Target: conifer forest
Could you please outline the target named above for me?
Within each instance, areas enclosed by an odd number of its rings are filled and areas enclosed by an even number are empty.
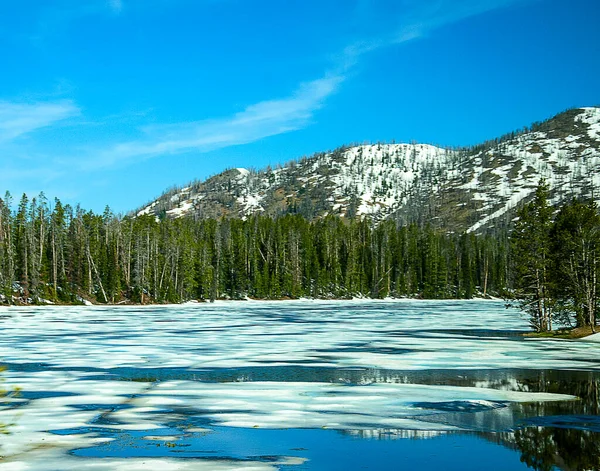
[[[0,202],[0,283],[3,302],[27,303],[51,302],[76,303],[85,299],[100,303],[136,302],[141,303],[250,298],[275,299],[306,297],[331,298],[372,297],[470,298],[475,295],[501,295],[506,287],[509,275],[506,236],[445,233],[415,224],[400,226],[389,220],[374,226],[367,220],[353,220],[331,217],[309,221],[296,214],[273,218],[258,215],[245,219],[195,220],[191,218],[157,220],[154,216],[117,217],[108,209],[101,215],[62,204],[57,199],[51,204],[42,196],[29,200],[24,196],[12,211],[10,195]]]
[[[15,205],[8,194],[0,202],[0,300],[4,303],[149,303],[175,303],[193,300],[239,299],[352,298],[408,297],[442,299],[497,296],[514,299],[530,317],[531,327],[540,332],[552,330],[553,321],[562,325],[595,326],[598,313],[600,258],[600,217],[595,203],[574,199],[555,209],[548,203],[549,189],[542,181],[531,202],[521,207],[512,231],[481,233],[452,233],[425,225],[401,225],[390,219],[374,225],[367,219],[347,219],[331,216],[310,221],[297,214],[274,218],[258,215],[244,219],[159,219],[152,215],[118,217],[107,208],[102,215],[63,204],[57,199],[51,204],[43,194],[30,200],[25,196]]]

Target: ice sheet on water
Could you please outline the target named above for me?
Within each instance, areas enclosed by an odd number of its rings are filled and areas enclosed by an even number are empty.
[[[224,383],[205,383],[190,381],[170,381],[153,384],[136,383],[138,390],[135,394],[121,395],[117,384],[112,395],[107,388],[97,409],[82,410],[79,406],[87,401],[98,402],[96,381],[83,380],[73,385],[80,395],[49,397],[31,401],[22,408],[0,411],[0,421],[14,420],[10,435],[2,439],[2,454],[10,460],[29,455],[42,445],[53,450],[87,447],[114,439],[114,432],[137,430],[149,435],[169,425],[182,434],[190,434],[190,425],[199,424],[265,429],[310,428],[345,430],[407,430],[429,432],[480,430],[469,425],[451,425],[435,419],[448,411],[478,412],[505,407],[508,403],[570,400],[571,396],[478,388],[411,384],[374,383],[363,385],[320,383],[258,382]],[[44,469],[35,466],[15,469]],[[137,469],[133,460],[128,469]],[[112,401],[114,407],[104,407]],[[65,465],[59,469],[71,469]],[[69,389],[63,384],[61,390]],[[82,390],[89,387],[87,394]]]
[[[282,465],[302,464],[292,458],[270,463],[246,460],[240,461],[211,459],[207,460],[183,460],[160,458],[104,458],[100,460],[88,460],[68,455],[55,450],[34,451],[25,457],[0,462],[0,471],[46,471],[50,469],[64,471],[146,471],[150,470],[173,471],[276,471]]]
[[[600,342],[600,333],[597,333],[581,339],[580,340],[580,341],[589,342]]]
[[[503,336],[482,338],[468,334],[472,330],[485,328],[490,330],[527,330],[527,321],[514,311],[506,310],[501,302],[432,302],[407,300],[387,302],[358,301],[338,302],[236,302],[164,307],[52,307],[7,309],[8,317],[2,318],[3,340],[0,344],[0,356],[6,363],[40,363],[63,368],[157,367],[214,368],[271,365],[305,365],[339,367],[368,367],[407,370],[439,368],[579,368],[600,368],[600,362],[590,363],[590,345],[574,342],[522,340]],[[366,346],[365,350],[353,351],[347,346],[358,343]],[[401,356],[393,353],[399,350],[405,351]]]
[[[519,402],[571,399],[563,396],[467,387],[406,384],[378,373],[381,369],[407,371],[498,368],[600,368],[596,343],[528,340],[507,336],[506,331],[528,330],[526,320],[500,302],[380,301],[354,301],[338,302],[236,302],[174,306],[118,307],[27,307],[4,309],[0,321],[0,358],[11,368],[4,374],[6,387],[19,386],[28,394],[21,401],[8,403],[0,412],[0,423],[13,423],[12,434],[2,439],[2,453],[8,460],[0,469],[43,469],[43,457],[37,463],[34,450],[44,445],[67,460],[60,469],[83,469],[64,454],[65,450],[109,440],[111,430],[152,431],[181,420],[188,427],[204,427],[216,424],[238,427],[280,428],[299,427],[351,430],[419,430],[433,433],[463,427],[435,422],[436,414],[463,408],[478,410]],[[306,367],[336,372],[373,368],[373,375],[363,374],[358,381],[347,384],[341,379],[328,384],[317,377],[297,382],[293,377],[270,381],[219,383],[219,373],[240,368],[293,369],[297,372]],[[192,381],[194,372],[214,371],[218,382]],[[137,469],[137,460],[127,460],[128,468],[103,462],[93,469]],[[135,381],[118,380],[124,370],[145,373]],[[161,469],[186,469],[187,464],[167,461]],[[173,373],[167,380],[152,377],[157,370]],[[260,462],[255,469],[273,469]],[[186,381],[176,378],[187,371]],[[17,456],[31,456],[20,463]]]
[[[463,410],[466,403],[479,410],[490,410],[512,402],[529,402],[567,400],[575,398],[564,395],[436,385],[374,383],[366,385],[356,385],[321,383],[293,383],[257,382],[212,384],[183,381],[163,382],[135,401],[142,406],[168,405],[179,406],[183,400],[189,407],[201,410],[200,414],[216,424],[239,427],[360,429],[389,428],[421,430],[457,430],[431,420],[435,412],[447,410]],[[135,421],[136,409],[119,410],[118,417]]]

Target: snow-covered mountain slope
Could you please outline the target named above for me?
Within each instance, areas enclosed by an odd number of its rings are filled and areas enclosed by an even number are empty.
[[[446,149],[424,144],[380,144],[345,147],[292,162],[276,169],[269,168],[262,170],[230,169],[201,182],[195,182],[184,188],[169,191],[136,213],[172,217],[245,217],[258,212],[274,216],[290,213],[299,213],[310,218],[332,214],[348,217],[368,217],[375,221],[391,217],[403,222],[416,221],[445,227],[451,230],[475,230],[509,223],[514,215],[513,209],[531,196],[542,176],[552,187],[554,203],[574,195],[593,196],[593,188],[600,188],[600,107],[568,110],[542,123],[536,123],[530,129],[465,149]]]

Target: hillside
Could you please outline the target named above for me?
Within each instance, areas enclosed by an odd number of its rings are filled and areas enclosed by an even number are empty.
[[[557,203],[575,195],[593,196],[593,189],[600,185],[600,107],[569,110],[541,123],[537,123],[526,129],[470,148],[447,149],[425,144],[379,144],[344,147],[287,164],[277,169],[250,170],[239,168],[227,170],[204,181],[192,183],[184,188],[169,191],[139,210],[135,214],[153,214],[159,217],[244,217],[259,212],[272,216],[297,212],[311,219],[333,214],[348,217],[368,217],[375,221],[391,218],[404,222],[428,222],[445,229],[474,231],[507,225],[513,217],[513,209],[528,199],[542,176],[552,186],[552,202]]]

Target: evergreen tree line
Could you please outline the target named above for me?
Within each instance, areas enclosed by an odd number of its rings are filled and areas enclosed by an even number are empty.
[[[376,298],[409,296],[429,298],[469,298],[475,295],[500,295],[509,280],[508,237],[477,236],[473,234],[445,234],[432,228],[414,225],[398,226],[394,221],[386,221],[375,226],[366,220],[351,220],[332,217],[309,221],[296,214],[273,218],[257,215],[246,219],[218,219],[194,220],[190,218],[156,220],[155,216],[123,217],[115,215],[107,208],[103,215],[64,205],[57,198],[51,205],[43,194],[30,200],[24,195],[15,209],[8,193],[0,203],[0,300],[5,303],[22,302],[81,302],[86,299],[101,303],[138,302],[178,302],[195,299],[201,300],[254,298],[273,299],[306,297],[341,298],[360,296]]]
[[[520,307],[529,314],[531,326],[538,332],[551,331],[555,323],[577,327],[590,327],[594,333],[598,317],[600,289],[600,214],[594,201],[575,199],[561,205],[557,211],[549,205],[549,188],[542,180],[536,191],[533,201],[523,206],[518,213],[519,218],[510,237],[511,243],[512,272],[514,276],[514,295],[519,301]]]

